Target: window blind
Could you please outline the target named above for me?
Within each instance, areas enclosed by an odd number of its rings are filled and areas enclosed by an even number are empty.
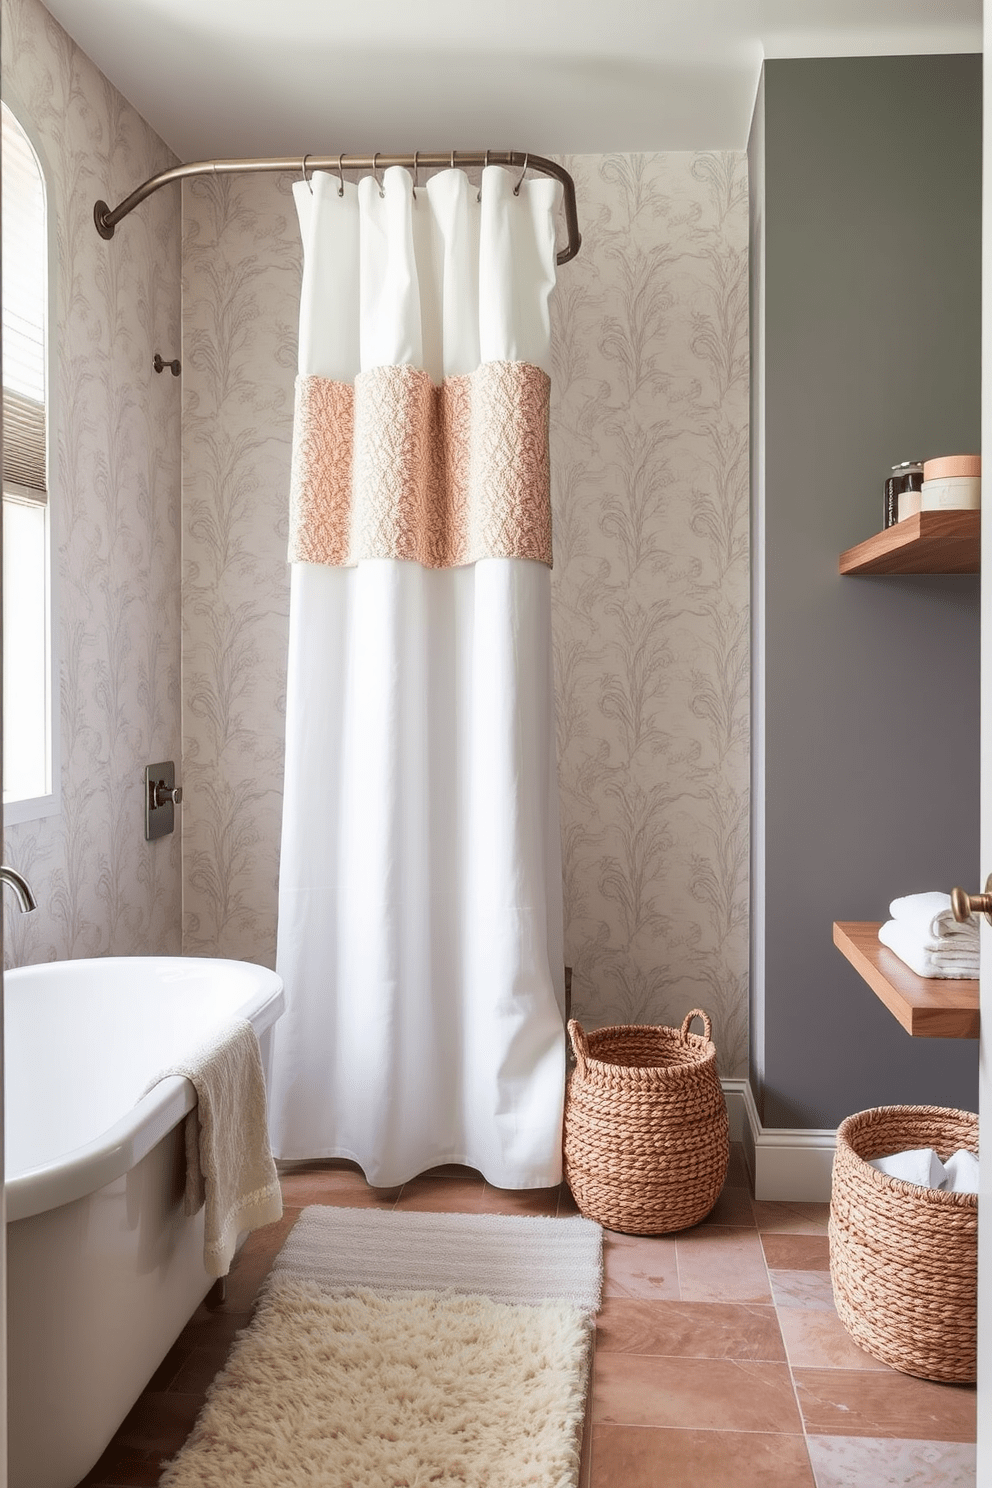
[[[44,502],[47,497],[46,464],[46,381],[47,239],[44,184],[39,164],[29,140],[9,109],[2,105],[2,324],[3,346],[3,481],[18,486],[19,495]]]

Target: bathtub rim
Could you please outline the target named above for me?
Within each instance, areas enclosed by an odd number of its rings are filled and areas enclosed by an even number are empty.
[[[5,1179],[4,1185],[7,1223],[23,1220],[92,1194],[124,1175],[139,1162],[196,1106],[195,1088],[184,1076],[170,1076],[160,1081],[129,1110],[99,1136],[49,1162]],[[253,963],[224,958],[165,956],[84,958],[12,968],[4,976],[50,973],[54,966],[90,965],[101,961],[118,966],[135,963],[182,964],[246,969],[262,980],[262,986],[231,1011],[231,1018],[245,1018],[260,1036],[277,1021],[286,1004],[282,978],[274,971]]]

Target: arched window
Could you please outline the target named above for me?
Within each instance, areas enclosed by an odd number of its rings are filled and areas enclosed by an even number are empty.
[[[46,814],[55,808],[53,741],[54,732],[48,448],[49,403],[48,376],[49,243],[44,179],[39,159],[24,129],[4,102],[2,110],[2,343],[3,451],[2,476],[3,550],[3,795],[5,820],[14,822]]]

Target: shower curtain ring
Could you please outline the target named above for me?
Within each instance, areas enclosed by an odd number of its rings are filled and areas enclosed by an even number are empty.
[[[525,152],[523,169],[519,178],[513,190],[514,196],[519,196],[520,191],[528,166],[529,156],[529,152]]]
[[[373,156],[372,172],[378,188],[378,193],[380,198],[384,198],[385,195],[382,183],[379,178],[377,166],[378,155],[378,151]]]
[[[311,195],[313,195],[313,189],[311,179],[307,176],[306,165],[309,152],[303,156],[302,163],[302,174],[303,180],[308,186]]]
[[[489,159],[490,151],[488,148],[485,153],[484,165],[483,170],[487,169],[489,165]],[[481,204],[482,196],[482,180],[480,176],[480,182],[477,197],[477,202]]]
[[[416,194],[419,181],[419,151],[415,150],[414,155],[413,178],[413,184],[412,191],[414,202],[416,202]]]
[[[455,152],[453,148],[450,153],[450,168],[455,170]]]
[[[339,197],[343,197],[345,193],[345,184],[343,170],[343,151],[338,158],[338,168],[340,183],[337,193]]]

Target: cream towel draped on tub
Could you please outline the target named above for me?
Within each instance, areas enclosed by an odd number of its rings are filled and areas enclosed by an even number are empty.
[[[216,1278],[227,1275],[239,1234],[273,1222],[282,1216],[281,1189],[268,1142],[265,1084],[257,1035],[249,1021],[238,1019],[229,1027],[159,1073],[146,1089],[173,1075],[188,1078],[196,1090],[197,1106],[186,1116],[185,1133],[186,1160],[185,1213],[191,1217],[205,1205],[204,1265],[209,1275]]]

